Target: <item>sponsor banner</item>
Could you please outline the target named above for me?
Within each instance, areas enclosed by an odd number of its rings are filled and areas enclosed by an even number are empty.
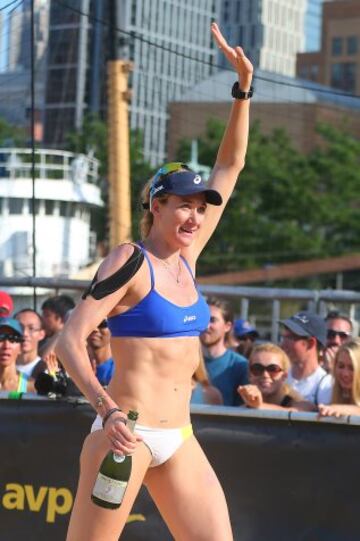
[[[234,415],[234,408],[216,408],[213,413],[197,408],[192,417],[194,430],[222,483],[229,506],[235,541],[256,541],[262,539],[270,541],[357,541],[360,537],[357,514],[360,502],[356,482],[359,473],[360,428],[352,425],[314,421],[315,415],[307,414],[306,420]],[[83,439],[88,432],[95,415],[88,404],[76,404],[66,401],[0,400],[0,505],[1,541],[19,541],[25,538],[38,541],[64,541],[75,492],[78,475],[78,459]],[[171,541],[172,538],[145,489],[142,489],[121,537],[122,541]]]

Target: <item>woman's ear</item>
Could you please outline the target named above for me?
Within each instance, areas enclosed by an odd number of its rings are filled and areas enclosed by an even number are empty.
[[[160,204],[159,202],[155,197],[152,202],[151,208],[151,212],[155,215],[155,214],[159,214]]]

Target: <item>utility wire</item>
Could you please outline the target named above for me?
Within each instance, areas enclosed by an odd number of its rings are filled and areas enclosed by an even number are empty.
[[[24,3],[24,0],[20,0],[20,3],[19,0],[13,0],[6,5],[1,8],[0,7],[0,12],[5,10],[10,7],[14,4],[19,3],[19,4],[15,9],[20,6],[20,5]]]
[[[36,261],[36,220],[35,197],[35,35],[34,4],[34,0],[31,0],[30,35],[31,63],[31,109],[31,151],[32,149],[31,158],[32,194],[32,245],[33,249],[32,258],[32,268],[33,278],[35,278],[37,274]],[[36,312],[37,306],[37,297],[36,288],[34,285],[33,290],[33,307]]]
[[[129,32],[119,28],[114,25],[114,30],[129,37],[129,38],[140,41],[148,45],[162,50],[183,58],[202,64],[227,71],[233,71],[229,68],[223,68],[222,66],[203,60],[199,59],[187,54],[178,52],[170,47],[163,46],[141,36],[133,31]],[[255,74],[253,79],[255,79],[292,88],[299,88],[307,90],[311,90],[311,86],[298,83],[292,83],[275,79],[269,77],[261,76]],[[91,15],[69,5],[65,2],[61,0],[55,0],[56,3],[80,15],[88,17],[88,19],[106,26],[110,26],[109,22]],[[326,88],[315,88],[316,92],[337,96],[343,96],[358,99],[360,96],[346,92],[341,92]]]

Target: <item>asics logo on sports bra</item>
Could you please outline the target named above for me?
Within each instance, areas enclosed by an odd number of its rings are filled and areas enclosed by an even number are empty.
[[[201,180],[201,176],[200,175],[196,175],[193,180],[193,183],[196,184],[200,184],[202,179]]]
[[[194,321],[197,319],[196,315],[187,316],[187,314],[184,318],[183,322],[185,323],[189,322]]]

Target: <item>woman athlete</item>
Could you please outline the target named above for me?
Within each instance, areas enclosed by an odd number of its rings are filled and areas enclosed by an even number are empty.
[[[214,22],[211,29],[214,39],[234,68],[238,76],[237,94],[209,182],[205,183],[198,175],[180,164],[169,164],[160,169],[143,190],[143,205],[146,209],[142,223],[142,243],[117,246],[102,263],[91,287],[72,313],[64,329],[56,350],[70,375],[98,413],[90,435],[86,438],[81,455],[79,484],[68,531],[67,541],[114,541],[118,539],[141,485],[145,484],[176,541],[228,541],[233,539],[225,497],[216,475],[192,432],[190,421],[191,380],[198,361],[199,334],[208,326],[209,314],[206,303],[197,290],[194,279],[196,261],[217,225],[244,163],[248,140],[249,116],[249,95],[253,68],[240,47],[231,48]],[[132,473],[122,505],[116,510],[103,509],[93,504],[90,496],[100,464],[109,449],[121,454],[133,454]],[[116,371],[107,390],[103,389],[93,373],[87,357],[85,345],[87,336],[106,317],[112,334],[112,350]],[[133,436],[124,422],[129,409],[139,411],[139,423]]]

